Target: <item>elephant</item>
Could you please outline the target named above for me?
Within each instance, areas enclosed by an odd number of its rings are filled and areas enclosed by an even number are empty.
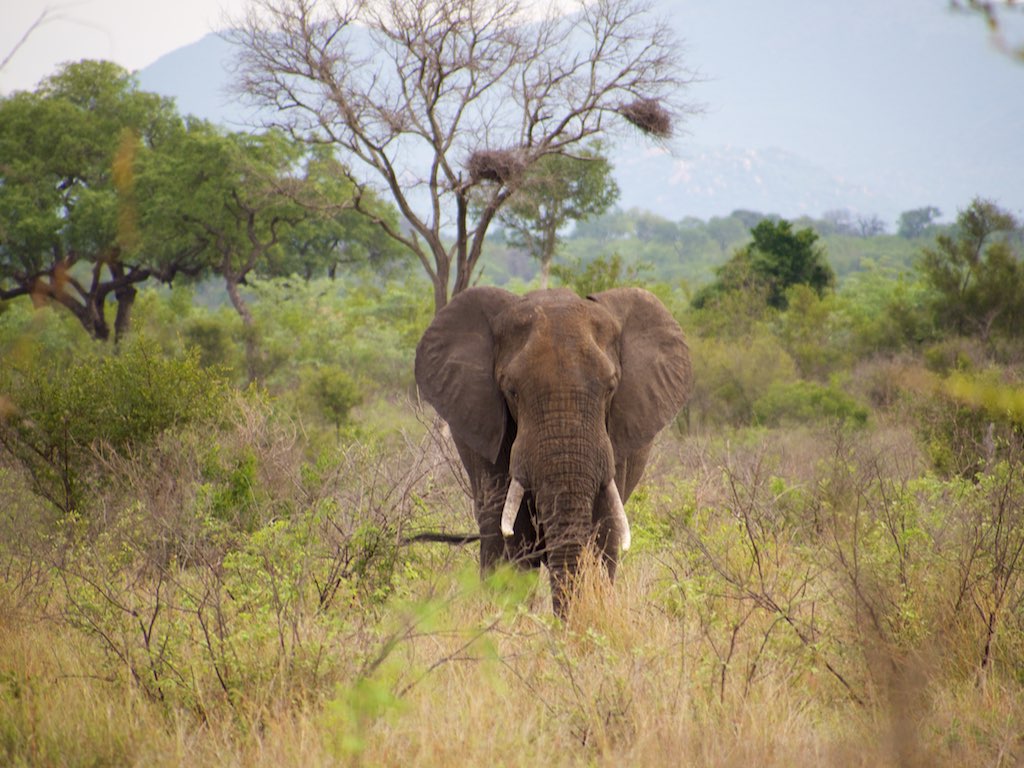
[[[615,288],[582,298],[569,289],[537,290],[521,296],[497,287],[472,287],[455,295],[437,314],[416,347],[415,377],[420,393],[447,424],[468,477],[479,533],[481,573],[485,576],[503,561],[527,568],[548,567],[554,614],[566,618],[581,556],[587,546],[594,546],[610,578],[614,580],[620,550],[629,549],[631,534],[623,506],[643,474],[655,435],[674,418],[688,399],[692,380],[689,353],[681,328],[663,304],[649,291],[638,288]]]

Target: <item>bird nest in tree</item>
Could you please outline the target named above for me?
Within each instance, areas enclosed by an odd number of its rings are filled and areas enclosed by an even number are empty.
[[[621,116],[645,133],[661,138],[671,137],[672,127],[671,115],[656,98],[637,100],[619,107],[618,111]]]
[[[521,152],[513,149],[504,150],[480,150],[472,153],[468,160],[467,169],[473,182],[490,181],[505,184],[509,184],[522,174],[526,167],[526,162]]]

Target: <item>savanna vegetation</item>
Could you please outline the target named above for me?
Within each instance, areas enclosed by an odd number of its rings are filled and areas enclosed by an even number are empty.
[[[971,200],[946,224],[931,206],[906,212],[894,228],[840,211],[796,222],[745,210],[706,221],[603,208],[558,236],[550,279],[584,293],[617,284],[641,284],[658,293],[689,335],[696,386],[690,405],[659,439],[646,478],[627,505],[635,540],[613,589],[591,567],[564,625],[551,616],[546,580],[503,572],[481,585],[472,548],[406,543],[417,531],[473,531],[460,465],[441,423],[415,400],[411,358],[438,300],[435,267],[394,246],[401,213],[352,183],[335,158],[276,132],[238,136],[176,114],[173,105],[136,91],[130,76],[102,63],[67,67],[37,91],[0,100],[0,760],[15,765],[736,765],[1003,765],[1024,761],[1024,249],[1020,222],[988,199]],[[495,227],[481,245],[478,279],[525,291],[538,283],[540,266],[520,239]]]

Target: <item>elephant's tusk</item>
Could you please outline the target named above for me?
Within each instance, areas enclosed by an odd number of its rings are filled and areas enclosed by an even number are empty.
[[[627,551],[631,545],[631,533],[629,523],[625,513],[624,506],[620,496],[614,479],[612,479],[606,487],[611,507],[612,525],[619,529],[620,539],[620,546],[622,551]]]
[[[522,484],[513,478],[510,483],[503,509],[500,526],[502,535],[507,538],[512,536],[514,532],[514,525],[525,490]]]

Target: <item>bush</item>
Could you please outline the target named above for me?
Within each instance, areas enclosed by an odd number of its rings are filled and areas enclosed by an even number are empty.
[[[711,338],[693,338],[689,340],[694,369],[694,389],[690,402],[691,413],[703,426],[722,425],[743,426],[753,423],[755,403],[776,383],[792,381],[797,378],[796,365],[774,337],[762,332],[736,341]]]
[[[551,273],[561,286],[570,288],[581,296],[586,296],[616,287],[642,284],[644,276],[651,271],[650,265],[644,262],[625,264],[620,254],[615,253],[607,258],[599,256],[584,263],[583,258],[571,259],[567,265],[552,264]]]
[[[175,358],[166,357],[150,342],[141,338],[113,352],[93,352],[79,356],[74,366],[46,357],[19,364],[0,375],[0,393],[7,398],[6,414],[0,418],[0,442],[31,476],[35,491],[66,514],[81,507],[90,472],[103,448],[122,454],[146,444],[170,427],[213,419],[218,415],[226,388],[217,371],[200,367],[197,354],[191,353]]]
[[[826,385],[801,380],[792,382],[775,382],[769,389],[754,405],[754,416],[759,423],[769,426],[791,423],[812,423],[820,421],[835,421],[856,426],[863,426],[868,420],[868,410],[847,394],[834,385]]]
[[[359,387],[347,371],[338,366],[324,366],[313,371],[307,376],[304,384],[309,396],[324,418],[338,430],[347,423],[351,409],[361,403],[363,398]]]
[[[977,374],[954,373],[944,380],[935,380],[928,389],[909,393],[916,427],[936,470],[944,475],[971,478],[994,462],[1004,458],[1024,441],[1024,401],[1019,384],[1006,373],[994,368]]]

